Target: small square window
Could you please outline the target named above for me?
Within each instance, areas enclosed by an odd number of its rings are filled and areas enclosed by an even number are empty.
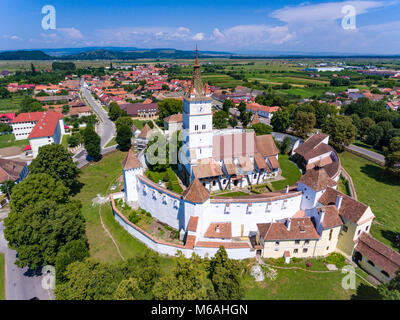
[[[298,253],[298,249],[294,249],[293,253]]]
[[[300,244],[300,240],[295,240],[295,244],[297,245]]]
[[[281,242],[277,241],[275,242],[275,246],[279,246],[279,243]]]
[[[305,244],[309,244],[309,240],[305,240]]]
[[[303,251],[303,253],[307,253],[308,249],[306,248],[304,248]]]

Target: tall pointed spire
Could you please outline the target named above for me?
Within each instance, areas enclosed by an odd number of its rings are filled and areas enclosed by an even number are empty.
[[[192,96],[203,97],[204,95],[204,90],[203,83],[201,75],[200,65],[198,57],[198,49],[196,44],[196,58],[195,58],[193,74],[191,85],[189,91],[189,95]]]
[[[196,56],[194,66],[200,66],[198,58],[198,52],[197,43],[196,46]]]

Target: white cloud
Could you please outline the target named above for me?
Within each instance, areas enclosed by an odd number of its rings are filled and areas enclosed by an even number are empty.
[[[354,7],[357,15],[363,14],[369,11],[370,9],[382,7],[389,4],[388,3],[377,1],[347,1],[343,2],[334,2],[311,5],[302,5],[295,7],[286,7],[276,10],[270,14],[270,16],[288,24],[297,23],[302,23],[313,24],[317,22],[330,22],[338,19],[342,19],[344,15],[342,12],[342,7],[349,5]]]
[[[193,40],[200,41],[205,39],[205,37],[204,33],[199,33],[195,34],[192,38]]]
[[[55,30],[63,37],[69,39],[76,40],[83,39],[83,37],[82,33],[78,30],[72,27],[70,28],[59,28]]]
[[[21,38],[16,35],[4,35],[0,37],[7,40],[22,40]]]

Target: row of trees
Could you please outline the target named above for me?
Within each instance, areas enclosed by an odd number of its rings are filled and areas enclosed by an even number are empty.
[[[321,128],[326,134],[330,135],[330,143],[336,150],[341,151],[355,139],[357,130],[350,117],[343,115],[339,115],[335,107],[326,103],[319,103],[318,101],[314,101],[309,104],[303,104],[299,106],[295,105],[289,105],[274,113],[271,123],[274,131],[281,132],[285,132],[290,127],[295,135],[305,139],[314,128]]]
[[[88,246],[85,231],[85,221],[81,211],[81,203],[70,197],[79,190],[80,186],[78,179],[80,172],[65,148],[61,145],[52,144],[40,148],[37,158],[33,160],[29,168],[29,174],[27,178],[13,188],[11,195],[10,212],[8,216],[4,221],[5,229],[4,233],[10,247],[17,251],[17,257],[16,264],[20,267],[28,266],[31,270],[46,265],[56,265],[57,274],[62,275],[67,265],[88,256]]]
[[[174,266],[171,270],[165,271],[161,268],[159,255],[152,253],[147,253],[142,256],[132,258],[114,265],[102,263],[87,259],[70,264],[65,271],[63,280],[55,290],[57,299],[70,300],[102,300],[106,299],[129,300],[146,299],[169,300],[202,300],[215,299],[232,300],[241,299],[244,294],[242,275],[247,270],[242,262],[229,259],[225,250],[222,246],[212,259],[202,259],[194,254],[191,258],[187,258],[180,254],[173,258]]]

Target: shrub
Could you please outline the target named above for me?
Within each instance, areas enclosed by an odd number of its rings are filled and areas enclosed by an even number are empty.
[[[337,268],[341,268],[345,266],[345,257],[339,253],[333,252],[335,253],[331,253],[325,260],[325,262],[329,264],[333,264],[336,265]]]
[[[141,219],[137,212],[138,211],[134,211],[129,215],[128,220],[134,224],[137,224],[140,220]]]

